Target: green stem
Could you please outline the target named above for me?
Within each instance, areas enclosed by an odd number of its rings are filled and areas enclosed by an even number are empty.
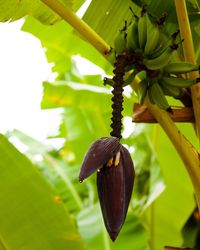
[[[154,217],[155,213],[155,206],[154,201],[151,205],[150,210],[150,221],[149,225],[150,231],[150,240],[149,245],[150,243],[150,249],[153,250],[154,250],[155,236],[155,215]]]
[[[151,250],[152,250],[156,249],[154,248],[155,242],[155,225],[154,227],[155,223],[155,202],[153,202],[150,207],[149,221],[150,237],[150,246]],[[158,139],[158,133],[159,133],[157,124],[156,123],[153,127],[152,144],[154,150],[156,151]]]
[[[81,34],[84,39],[85,39],[97,49],[100,53],[104,55],[104,56],[108,54],[110,50],[110,46],[86,23],[81,19],[67,6],[60,3],[59,1],[55,0],[40,0],[44,3],[51,9],[60,16],[66,21],[76,30]]]
[[[186,168],[190,176],[195,192],[199,209],[200,209],[200,157],[197,151],[196,150],[188,140],[182,135],[180,131],[167,113],[167,112],[160,109],[155,105],[151,104],[147,98],[146,103],[148,106],[149,111],[154,115],[154,116],[166,133],[176,149],[185,165]]]
[[[185,60],[194,64],[196,64],[196,59],[193,42],[192,36],[188,14],[187,10],[186,1],[184,0],[175,0],[175,3],[176,9],[179,25],[181,36],[181,37],[184,41],[183,42],[183,49]],[[195,119],[195,123],[198,136],[200,143],[200,83],[196,84],[191,87],[192,99],[194,111]],[[199,77],[199,73],[197,72],[192,72],[187,74],[189,78],[197,78]]]
[[[195,149],[187,140],[181,133],[176,126],[169,116],[168,113],[160,109],[156,105],[152,105],[147,99],[146,102],[148,108],[155,118],[160,124],[174,145],[185,165],[191,178],[196,194],[197,200],[200,209],[200,164],[199,155]],[[73,26],[81,35],[101,53],[105,56],[107,55],[110,49],[110,46],[106,44],[104,40],[83,21],[76,16],[71,10],[70,8],[65,6],[56,0],[41,0],[48,6],[65,20]],[[180,2],[184,0],[176,0]]]
[[[104,226],[103,227],[102,231],[103,233],[104,246],[104,250],[110,250],[110,246],[108,233],[107,232]]]

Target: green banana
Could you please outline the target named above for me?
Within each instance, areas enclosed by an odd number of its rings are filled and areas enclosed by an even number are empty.
[[[164,72],[174,74],[179,74],[186,73],[194,71],[196,71],[200,70],[200,65],[196,65],[188,62],[173,62],[175,63],[171,63],[167,65],[163,68]]]
[[[147,79],[144,79],[140,81],[138,88],[138,93],[137,91],[138,95],[138,100],[139,104],[143,104],[145,98],[147,94],[148,87],[148,83]]]
[[[162,109],[167,110],[165,111],[170,111],[171,109],[166,98],[160,85],[156,82],[151,85],[149,90],[150,92],[151,97],[153,101],[156,105]]]
[[[169,34],[165,32],[161,29],[160,30],[160,40],[158,45],[155,49],[155,50],[151,52],[148,56],[148,58],[152,59],[160,56],[167,48],[171,46],[174,47],[175,44],[175,48],[177,46],[176,41],[177,36],[179,33],[179,31],[174,32],[170,37]]]
[[[127,48],[129,51],[133,51],[139,48],[138,33],[138,21],[136,20],[134,21],[133,21],[127,29]]]
[[[183,92],[184,91],[180,88],[166,84],[162,83],[160,85],[162,89],[164,94],[168,96],[171,96],[176,98],[182,96]]]
[[[149,59],[145,58],[143,61],[144,64],[146,65],[147,69],[152,70],[156,70],[162,68],[167,65],[170,61],[172,56],[175,49],[173,49],[170,45],[169,47],[165,49],[161,55],[155,58],[151,59]]]
[[[147,13],[142,13],[142,16],[139,18],[138,23],[138,33],[139,47],[142,49],[144,49],[147,39]]]
[[[164,51],[168,48],[170,44],[165,45],[167,44],[161,44],[157,47],[159,48],[157,48],[151,53],[147,56],[149,60],[150,59],[154,59],[160,56],[161,56],[162,53],[164,53]]]
[[[147,40],[145,45],[144,52],[145,55],[149,55],[153,50],[159,46],[160,38],[160,32],[159,27],[155,24],[152,23],[148,15],[146,15],[147,35]]]
[[[170,38],[166,39],[166,35],[163,33],[162,32],[160,36],[160,40],[159,44],[148,56],[149,59],[153,59],[159,57],[172,43],[172,39]]]
[[[170,77],[163,77],[159,80],[164,84],[167,84],[175,87],[184,88],[189,87],[198,82],[199,82],[200,78],[195,79],[179,78],[172,76],[168,76]]]
[[[126,34],[124,30],[120,30],[116,37],[115,36],[114,45],[115,49],[117,54],[120,54],[126,47]]]

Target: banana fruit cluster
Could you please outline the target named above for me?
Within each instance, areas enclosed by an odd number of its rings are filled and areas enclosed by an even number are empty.
[[[125,86],[131,83],[137,74],[141,72],[145,72],[145,76],[139,84],[138,91],[138,100],[141,105],[147,95],[151,103],[156,105],[165,110],[170,111],[171,109],[166,96],[171,96],[177,99],[182,97],[185,88],[189,87],[200,81],[200,79],[189,79],[184,77],[186,73],[200,70],[200,65],[195,65],[188,62],[178,61],[176,55],[176,50],[178,49],[180,41],[177,42],[178,31],[171,35],[167,34],[164,29],[164,19],[155,22],[151,16],[147,13],[145,9],[142,9],[140,17],[133,15],[133,21],[128,25],[126,24],[124,28],[120,30],[115,39],[114,46],[116,56],[122,54],[130,55],[130,61],[126,67],[125,71],[129,72],[128,77],[124,78],[124,86]],[[106,82],[111,85],[113,84],[111,83]]]

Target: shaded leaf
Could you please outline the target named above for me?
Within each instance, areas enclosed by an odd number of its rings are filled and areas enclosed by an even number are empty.
[[[89,242],[95,237],[100,234],[101,234],[103,228],[103,224],[102,217],[100,209],[99,204],[95,204],[91,206],[87,208],[86,208],[80,212],[77,216],[78,226],[81,234],[84,239],[88,242]]]
[[[170,245],[177,246],[181,247],[183,241],[181,233],[181,230],[187,219],[195,208],[195,204],[192,185],[189,179],[189,177],[185,168],[174,149],[171,143],[161,129],[159,129],[159,135],[157,143],[157,152],[164,179],[165,179],[166,187],[165,191],[156,201],[152,208],[152,212],[154,217],[154,227],[151,228],[153,235],[155,235],[153,242],[155,250],[159,250],[162,249],[163,245]],[[190,135],[190,140],[193,141],[195,136],[192,130],[192,126],[188,128],[188,125],[181,125],[181,131],[184,127],[184,134]],[[152,224],[152,221],[148,222]]]
[[[70,164],[70,158],[68,161],[64,161],[63,157],[64,153],[66,157],[67,152],[64,152],[64,150],[60,150],[60,152],[56,151],[56,155],[54,149],[41,143],[20,131],[16,130],[13,130],[6,135],[11,139],[16,138],[22,143],[26,146],[26,153],[30,158],[39,168],[46,179],[57,191],[60,196],[60,199],[66,204],[68,211],[75,214],[83,208],[83,204],[81,200],[81,196],[85,195],[87,191],[86,185],[80,186],[78,180],[78,174],[80,166],[77,166],[73,164]]]
[[[149,243],[148,235],[143,225],[142,224],[140,219],[132,213],[128,213],[127,216],[126,221],[118,238],[116,241],[116,244],[112,244],[111,247],[112,250],[130,249],[133,250],[150,250],[148,241]]]
[[[157,156],[156,156],[149,139],[149,132],[145,126],[140,125],[136,125],[134,131],[129,138],[128,138],[123,141],[130,146],[130,150],[133,151],[132,156],[135,167],[136,177],[134,186],[133,205],[136,212],[140,214],[146,210],[161,194],[165,190],[165,186],[164,182],[158,161]],[[134,141],[134,149],[131,147]]]
[[[198,218],[199,213],[197,208],[191,215],[188,220],[185,224],[182,230],[183,240],[184,238],[183,246],[194,247],[198,247],[198,238],[200,234],[200,222]]]
[[[137,250],[149,250],[148,241],[148,236],[140,220],[136,216],[131,213],[133,212],[128,212],[125,224],[124,225],[119,236],[114,244],[111,241],[108,237],[109,237],[104,227],[100,212],[99,204],[95,204],[94,206],[89,207],[81,212],[79,214],[77,218],[80,232],[90,250],[99,250],[109,248],[107,249],[116,250],[126,249]]]

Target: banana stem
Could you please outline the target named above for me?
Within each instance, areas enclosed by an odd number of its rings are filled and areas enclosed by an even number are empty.
[[[108,54],[110,50],[110,46],[86,23],[75,14],[68,6],[64,5],[58,1],[56,0],[40,0],[44,3],[51,9],[66,21],[76,30],[81,34],[84,39],[85,39],[97,49],[100,53],[104,55],[104,56]]]
[[[146,99],[146,103],[150,111],[162,127],[174,145],[181,158],[185,164],[191,178],[196,193],[199,209],[200,207],[200,165],[199,156],[197,152],[177,128],[169,116],[166,112],[153,105]],[[70,24],[91,44],[102,54],[106,56],[110,50],[110,46],[93,30],[83,21],[76,16],[69,7],[65,6],[56,0],[40,0],[43,2],[60,16],[66,21]],[[179,0],[180,3],[183,0]]]
[[[181,38],[184,39],[183,44],[183,49],[185,60],[194,64],[196,63],[196,58],[194,48],[191,31],[190,24],[188,17],[186,2],[185,0],[175,0],[175,3],[178,20],[180,30]],[[191,87],[192,99],[195,118],[195,121],[196,129],[199,141],[200,143],[200,83],[196,84]],[[190,72],[192,73],[188,73],[188,77],[191,78],[198,78],[199,76],[198,72]]]
[[[145,103],[146,102],[145,104],[147,104],[149,110],[154,116],[166,133],[176,149],[185,165],[186,168],[189,174],[194,188],[198,206],[200,211],[200,156],[196,150],[188,140],[181,133],[178,129],[175,124],[167,113],[167,112],[160,109],[155,105],[152,105],[146,97]]]

